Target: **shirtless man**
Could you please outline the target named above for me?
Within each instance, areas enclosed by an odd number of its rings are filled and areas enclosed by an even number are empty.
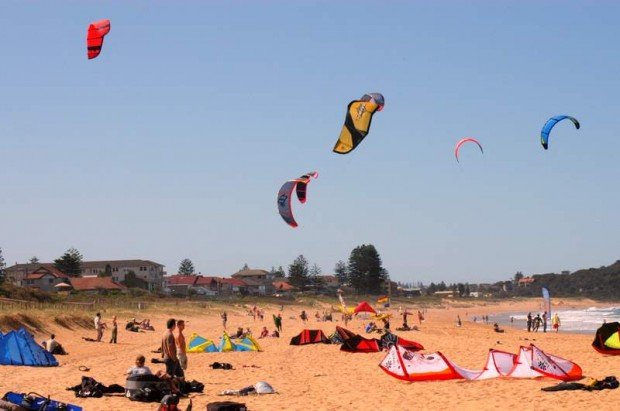
[[[180,366],[183,370],[187,370],[188,361],[186,351],[186,342],[185,337],[183,333],[185,325],[184,320],[179,320],[175,323],[178,331],[178,334],[175,339],[176,344],[177,356]]]
[[[177,352],[175,338],[173,332],[176,326],[176,321],[172,318],[166,322],[167,330],[162,337],[161,350],[163,359],[166,366],[166,374],[172,377],[184,377],[183,371],[179,364],[177,356]]]

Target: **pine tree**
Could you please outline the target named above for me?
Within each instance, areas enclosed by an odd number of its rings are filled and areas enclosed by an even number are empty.
[[[54,261],[54,265],[57,269],[66,274],[70,276],[76,277],[81,275],[82,270],[81,269],[82,256],[78,250],[74,248],[70,248],[59,258]]]
[[[341,285],[348,283],[348,276],[346,264],[345,265],[344,261],[341,260],[336,263],[334,270],[335,275],[338,281],[338,284]]]
[[[39,260],[38,257],[34,256],[30,258],[29,263],[32,264],[39,264]]]
[[[355,288],[358,293],[373,294],[378,294],[383,292],[387,278],[387,272],[382,266],[382,262],[379,254],[376,249],[372,244],[366,245],[365,244],[355,248],[351,253],[347,270],[350,283]]]
[[[303,255],[299,255],[289,267],[288,273],[288,277],[290,284],[294,286],[303,291],[303,290],[308,283],[308,263]]]
[[[187,258],[186,258],[181,261],[178,271],[179,274],[184,275],[194,275],[195,269],[193,264],[191,260]]]

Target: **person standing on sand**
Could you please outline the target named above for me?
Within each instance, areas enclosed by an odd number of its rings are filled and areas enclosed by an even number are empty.
[[[118,344],[117,343],[117,330],[118,332],[117,317],[115,316],[113,316],[112,321],[112,327],[110,343]]]
[[[184,377],[183,371],[178,362],[175,338],[173,332],[176,326],[176,321],[172,317],[166,322],[167,329],[162,336],[161,349],[162,355],[166,368],[166,374],[173,378],[176,377]]]
[[[551,320],[552,326],[552,327],[556,332],[556,334],[559,330],[560,323],[560,319],[557,313],[558,312],[554,313]]]
[[[527,316],[527,331],[530,332],[531,332],[533,323],[532,316],[531,312],[530,311]]]
[[[227,319],[227,315],[226,311],[225,311],[221,313],[221,317],[223,325],[223,328],[226,329]]]
[[[178,334],[175,339],[176,346],[177,352],[177,356],[180,366],[184,371],[187,370],[188,362],[186,351],[186,342],[185,337],[183,333],[185,325],[184,320],[178,320],[176,323],[176,327],[178,331]]]
[[[94,319],[94,322],[95,328],[97,332],[97,337],[95,341],[100,342],[103,336],[104,329],[106,328],[106,324],[101,321],[101,314],[97,313]]]
[[[280,313],[279,312],[277,316],[275,315],[273,316],[274,320],[274,323],[277,331],[280,333],[282,332],[282,317]]]
[[[543,328],[543,332],[546,333],[547,325],[547,312],[545,311],[542,316]]]

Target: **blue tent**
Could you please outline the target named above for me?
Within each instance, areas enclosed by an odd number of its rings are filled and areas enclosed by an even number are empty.
[[[58,363],[54,356],[36,343],[30,334],[23,328],[16,331],[12,331],[6,334],[0,336],[0,365],[13,365],[36,366],[58,366]]]

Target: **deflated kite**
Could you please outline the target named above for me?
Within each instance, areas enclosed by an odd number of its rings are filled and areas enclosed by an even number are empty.
[[[288,181],[279,190],[277,202],[279,212],[284,221],[292,227],[297,227],[298,225],[295,220],[292,212],[291,201],[294,189],[296,191],[298,199],[302,204],[306,202],[306,194],[307,186],[311,179],[318,177],[318,173],[314,171],[306,174],[296,179]]]
[[[338,140],[333,149],[334,152],[341,154],[346,154],[354,150],[368,134],[372,119],[374,113],[383,109],[384,105],[384,98],[382,94],[378,93],[370,93],[364,95],[361,99],[350,102],[347,109],[346,119]]]
[[[563,120],[568,119],[574,123],[576,129],[580,129],[580,124],[577,119],[573,117],[565,115],[560,115],[551,118],[546,122],[542,129],[541,134],[541,143],[544,149],[548,149],[548,144],[549,134],[555,125],[559,122]]]
[[[459,161],[459,151],[462,145],[468,142],[471,142],[477,144],[483,154],[483,149],[481,145],[476,139],[472,138],[463,138],[456,143],[455,148],[455,156],[457,160],[458,163]]]
[[[104,19],[99,21],[91,23],[89,26],[87,36],[87,45],[88,59],[94,59],[100,54],[101,50],[103,44],[104,36],[108,34],[110,30],[110,20]]]

